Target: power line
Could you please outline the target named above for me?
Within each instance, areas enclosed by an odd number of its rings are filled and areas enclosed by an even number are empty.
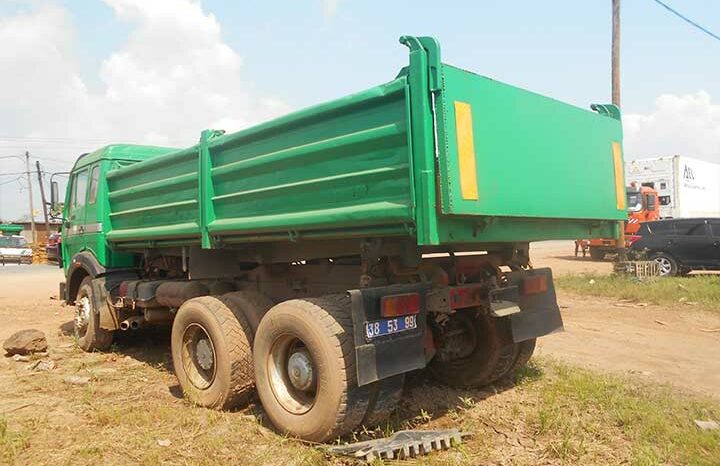
[[[18,181],[22,179],[22,176],[18,177],[17,177],[11,180],[3,181],[5,182],[0,183],[0,187],[1,186],[12,183]]]
[[[716,40],[720,41],[720,36],[712,32],[711,31],[685,16],[662,1],[660,0],[653,0],[658,4],[680,18],[693,26]]]

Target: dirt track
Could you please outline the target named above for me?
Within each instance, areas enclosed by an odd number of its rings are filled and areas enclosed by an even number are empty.
[[[591,298],[568,295],[560,292],[559,299],[567,331],[540,339],[538,354],[614,372],[635,373],[642,377],[673,384],[684,389],[720,396],[720,332],[701,331],[720,328],[720,314],[712,314],[694,310],[670,309],[659,306],[640,308],[616,307],[617,302],[610,299]],[[46,332],[50,345],[67,344],[68,338],[62,336],[64,330],[69,332],[73,315],[72,308],[62,306],[57,299],[57,283],[63,278],[60,270],[51,266],[11,266],[0,269],[0,317],[4,324],[0,329],[0,342],[18,329],[35,328]],[[612,266],[610,262],[597,263],[572,257],[572,242],[552,242],[536,245],[530,251],[535,266],[551,266],[556,274],[575,273],[584,271],[609,272]],[[0,357],[0,370],[12,368],[12,360]]]

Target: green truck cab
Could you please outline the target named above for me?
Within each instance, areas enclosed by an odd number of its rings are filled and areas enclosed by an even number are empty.
[[[172,325],[171,347],[175,372],[186,396],[195,403],[219,409],[244,404],[254,389],[277,430],[312,441],[325,441],[385,418],[399,400],[406,372],[426,368],[441,382],[457,387],[485,386],[513,373],[529,360],[538,337],[563,329],[550,270],[531,268],[528,251],[530,241],[614,236],[625,215],[621,123],[618,108],[603,104],[584,110],[442,63],[439,44],[433,38],[404,36],[400,41],[409,48],[409,64],[387,83],[234,133],[206,129],[195,146],[181,149],[125,145],[107,146],[77,159],[66,194],[62,248],[66,279],[60,294],[76,308],[75,333],[81,347],[88,351],[108,349],[114,333],[151,325]],[[594,167],[578,176],[578,165]]]

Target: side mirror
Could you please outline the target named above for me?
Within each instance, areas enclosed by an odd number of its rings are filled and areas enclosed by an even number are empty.
[[[51,210],[56,211],[59,203],[59,191],[58,182],[52,180],[51,185],[50,193],[51,195]]]

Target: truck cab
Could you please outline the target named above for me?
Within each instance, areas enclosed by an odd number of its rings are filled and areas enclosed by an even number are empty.
[[[638,186],[637,182],[632,182],[626,189],[626,197],[627,213],[628,217],[624,224],[625,238],[625,247],[630,247],[632,242],[631,238],[636,234],[640,227],[641,223],[659,219],[660,205],[657,191],[651,185],[646,185]],[[615,238],[596,238],[588,240],[578,240],[588,246],[591,258],[598,261],[604,259],[606,254],[615,254],[619,253],[618,242]]]
[[[134,145],[109,145],[90,153],[81,155],[74,164],[67,187],[63,210],[61,266],[64,270],[66,278],[65,286],[61,285],[61,296],[70,303],[74,302],[80,283],[88,274],[94,276],[101,274],[107,268],[131,267],[135,265],[135,255],[116,251],[109,247],[104,234],[109,224],[109,211],[106,176],[109,171],[130,165],[173,150],[168,148]],[[51,191],[56,197],[57,187],[53,185]],[[57,205],[57,200],[52,201]]]
[[[659,202],[658,193],[652,185],[644,184],[638,187],[637,183],[634,182],[630,184],[627,190],[628,221],[625,228],[625,232],[626,236],[633,235],[638,231],[642,222],[652,221],[660,218]]]

